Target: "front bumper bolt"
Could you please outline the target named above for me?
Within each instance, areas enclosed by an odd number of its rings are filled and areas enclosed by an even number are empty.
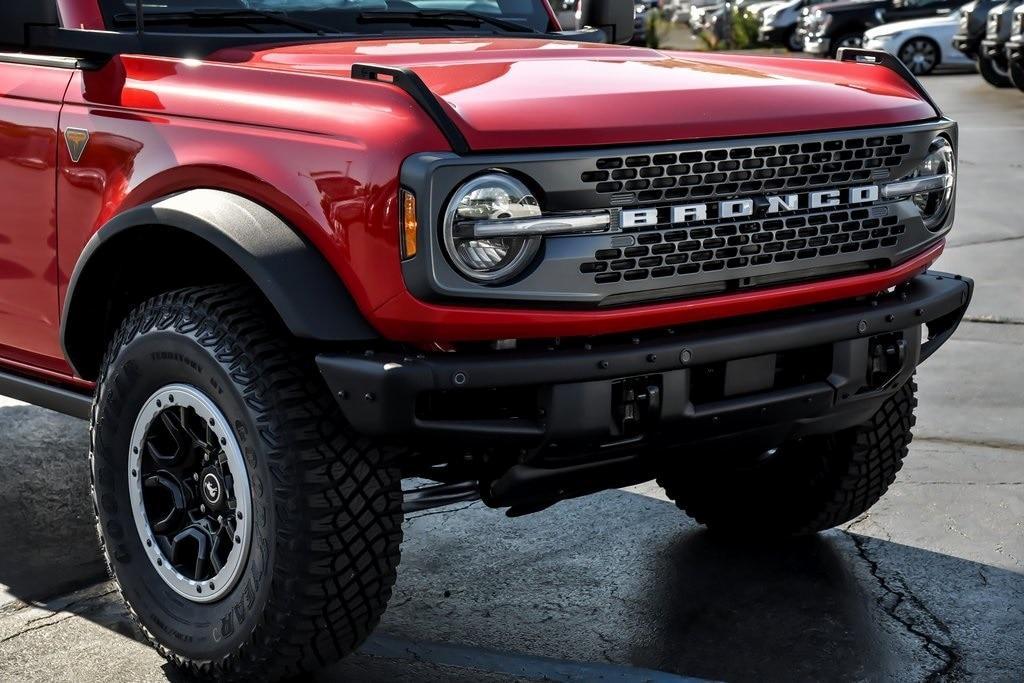
[[[364,400],[368,402],[373,402],[376,398],[374,394],[369,392],[364,395]]]
[[[462,372],[457,372],[453,374],[452,379],[453,384],[460,386],[466,384],[467,380],[467,376]]]
[[[683,349],[680,353],[679,359],[682,364],[688,364],[692,359],[693,355],[691,349]]]
[[[599,369],[607,369],[609,366],[609,362],[605,360],[600,360],[597,365]]]
[[[647,362],[652,363],[656,362],[657,358],[656,354],[650,353],[646,358]]]
[[[860,320],[857,327],[858,332],[862,334],[866,332],[868,328],[868,324],[866,320]]]

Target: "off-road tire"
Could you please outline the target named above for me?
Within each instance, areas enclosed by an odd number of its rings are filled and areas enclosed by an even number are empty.
[[[1002,69],[991,59],[982,56],[977,59],[978,71],[986,82],[995,87],[1000,88],[1008,88],[1013,85],[1007,71]]]
[[[728,454],[679,455],[677,464],[657,479],[668,497],[690,516],[710,529],[734,534],[783,535],[809,534],[833,527],[855,518],[875,504],[893,482],[907,453],[915,420],[914,414],[916,385],[911,380],[884,403],[868,421],[851,429],[828,436],[807,438],[784,445],[763,460],[730,458]]]
[[[258,680],[277,679],[328,665],[356,649],[376,626],[390,598],[400,555],[402,505],[400,473],[394,466],[394,454],[351,432],[316,369],[310,354],[301,352],[262,300],[244,286],[226,285],[184,289],[159,295],[139,305],[125,319],[111,341],[101,371],[92,412],[90,459],[98,530],[108,565],[133,619],[157,650],[190,677],[220,680]],[[252,543],[244,572],[233,590],[215,603],[199,604],[180,598],[156,573],[134,525],[129,498],[127,465],[130,436],[139,406],[162,385],[175,382],[196,386],[212,398],[231,426],[244,454],[252,498]]]
[[[1012,62],[1009,67],[1010,81],[1011,79],[1012,84],[1022,91],[1024,91],[1024,64],[1020,64]]]

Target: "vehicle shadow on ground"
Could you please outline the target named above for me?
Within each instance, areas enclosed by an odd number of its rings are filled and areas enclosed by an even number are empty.
[[[43,600],[95,582],[105,576],[105,569],[97,543],[90,495],[88,457],[88,432],[86,423],[33,406],[0,406],[0,561],[0,582],[12,596],[24,601]]]
[[[1024,575],[875,538],[838,531],[782,543],[719,539],[698,529],[667,501],[622,490],[559,505],[541,514],[511,520],[478,504],[409,516],[399,580],[391,606],[377,634],[359,654],[317,676],[317,680],[394,680],[495,681],[545,677],[551,681],[658,680],[649,669],[719,680],[923,680],[931,676],[956,678],[971,674],[971,657],[1004,666],[1007,680],[1024,665]],[[0,582],[13,597],[54,612],[71,611],[128,638],[139,638],[108,584],[101,606],[79,612],[57,595],[105,577],[94,534],[88,487],[86,425],[32,407],[0,407],[0,543]],[[166,666],[167,678],[183,680]]]

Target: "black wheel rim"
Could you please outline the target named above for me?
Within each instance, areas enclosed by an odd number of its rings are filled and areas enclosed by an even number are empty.
[[[224,416],[210,399],[192,386],[172,385],[159,390],[145,403],[134,428],[129,463],[129,483],[136,526],[153,566],[168,585],[181,595],[197,602],[208,602],[218,599],[236,584],[248,554],[251,501],[248,476],[239,445]]]

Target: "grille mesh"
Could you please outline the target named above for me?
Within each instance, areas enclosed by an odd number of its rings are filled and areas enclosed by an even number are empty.
[[[593,169],[582,172],[581,181],[602,194],[630,193],[639,202],[726,196],[840,185],[888,176],[887,169],[900,166],[911,149],[900,134],[883,136],[862,136],[811,142],[770,145],[726,147],[649,155],[598,158]]]
[[[592,273],[596,283],[600,284],[731,270],[774,263],[783,263],[896,246],[906,229],[886,206],[840,211],[819,211],[797,216],[692,227],[641,232],[637,234],[635,246],[597,250],[593,261],[580,264],[581,273]]]
[[[904,165],[911,150],[901,134],[839,137],[821,141],[713,148],[647,155],[603,157],[595,160],[595,168],[583,171],[580,179],[617,204],[671,200],[718,200],[752,194],[802,192],[821,187],[834,188],[891,177],[891,170]],[[718,281],[731,278],[729,271],[773,264],[798,270],[796,263],[814,258],[861,253],[869,260],[871,250],[898,246],[905,229],[889,206],[883,205],[842,210],[799,210],[791,214],[757,219],[709,220],[680,229],[668,223],[633,230],[633,246],[597,250],[593,259],[580,264],[580,273],[592,275],[596,284],[603,284],[709,273]]]

